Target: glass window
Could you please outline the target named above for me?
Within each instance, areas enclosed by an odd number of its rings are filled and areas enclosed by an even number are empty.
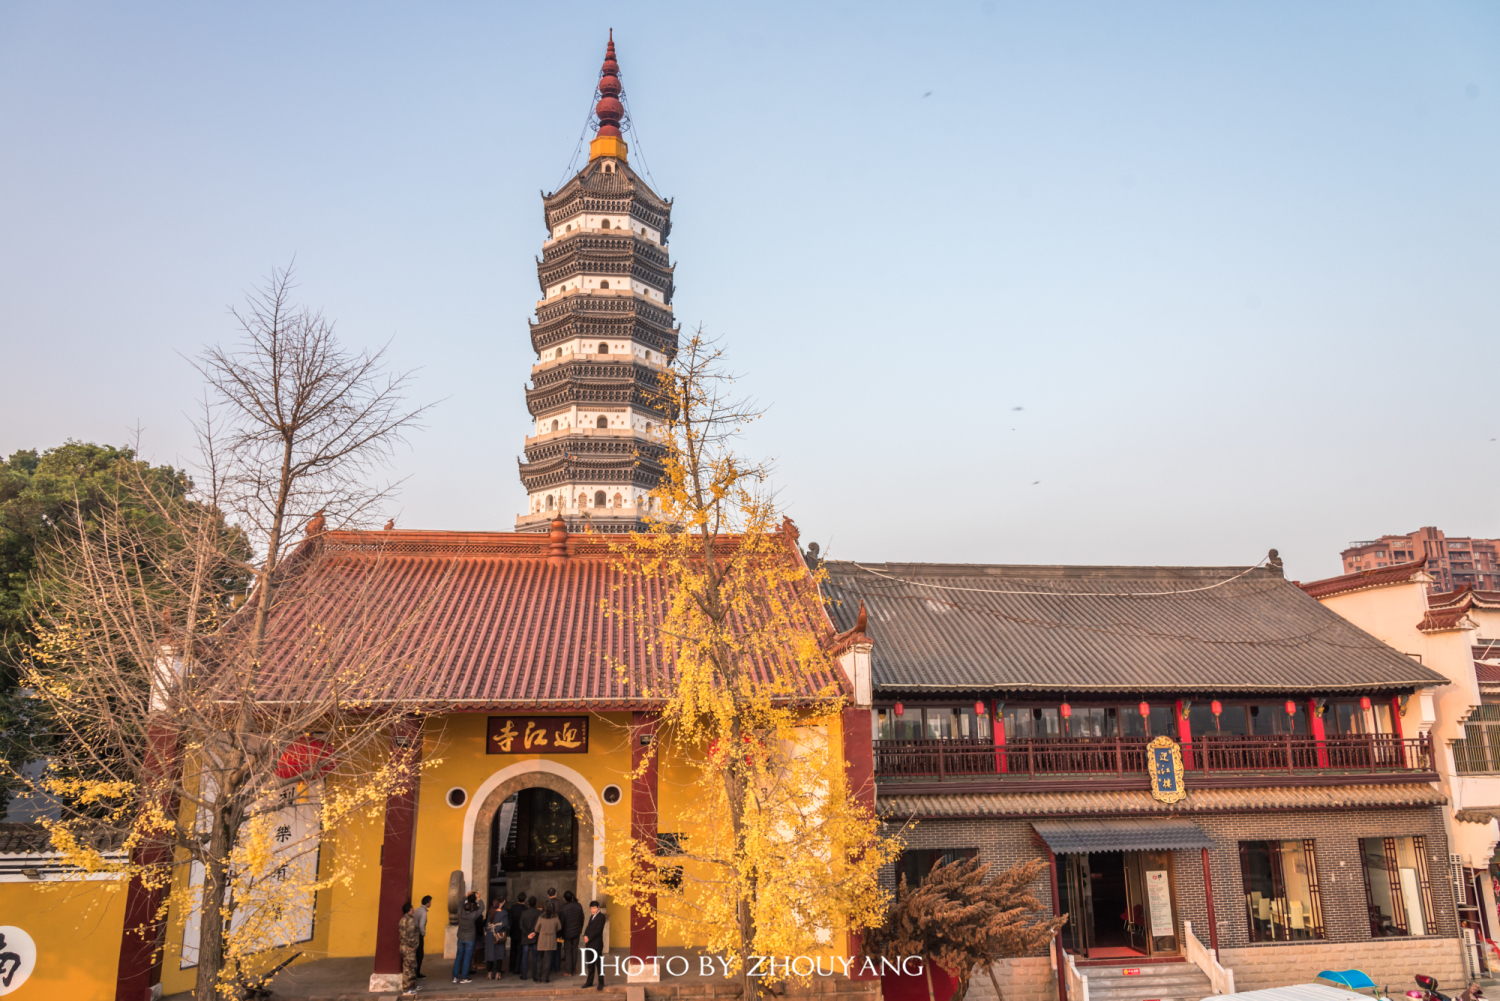
[[[1061,732],[1060,726],[1061,718],[1057,707],[1021,706],[1007,707],[1003,712],[1006,740],[1041,739],[1059,737]]]
[[[966,738],[974,738],[991,739],[990,715],[977,716],[970,705],[959,710],[958,723],[958,736]]]
[[[926,731],[924,735],[927,739],[948,739],[955,736],[955,710],[948,708],[926,708],[924,712],[926,724]]]
[[[1275,736],[1290,733],[1296,735],[1305,735],[1309,733],[1305,705],[1299,701],[1294,703],[1295,713],[1289,716],[1286,712],[1284,702],[1251,705],[1248,708],[1251,734],[1257,736]]]
[[[1213,737],[1217,736],[1230,737],[1246,736],[1249,732],[1246,707],[1242,705],[1225,705],[1221,703],[1221,712],[1217,718],[1213,715],[1211,703],[1195,704],[1190,708],[1189,721],[1193,737],[1206,736]]]
[[[1178,734],[1175,724],[1173,707],[1169,705],[1153,705],[1149,707],[1149,716],[1141,717],[1137,704],[1119,709],[1124,737],[1149,737],[1165,735],[1177,738]]]
[[[957,861],[977,857],[977,848],[958,848],[956,849],[920,849],[903,852],[900,858],[897,871],[898,877],[905,875],[908,887],[913,888],[920,886],[935,865],[940,861],[947,865]]]
[[[1239,843],[1243,886],[1250,940],[1254,942],[1271,941],[1289,941],[1324,938],[1312,839],[1282,841],[1243,841]]]
[[[1405,837],[1365,838],[1360,841],[1371,933],[1375,937],[1427,935],[1431,926],[1432,906],[1424,837]]]
[[[1331,707],[1333,712],[1325,715],[1325,730],[1347,735],[1362,734],[1370,731],[1365,711],[1355,702],[1339,702]]]
[[[922,735],[922,717],[920,709],[906,708],[903,715],[898,717],[892,708],[876,709],[876,729],[879,739],[920,739]]]
[[[1074,738],[1095,738],[1112,737],[1116,735],[1118,709],[1111,707],[1073,707],[1071,717],[1068,721],[1067,735]]]

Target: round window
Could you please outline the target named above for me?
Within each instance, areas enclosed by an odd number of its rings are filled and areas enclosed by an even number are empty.
[[[602,791],[602,798],[605,804],[610,805],[618,804],[622,798],[622,790],[618,785],[610,784],[605,787]]]
[[[461,787],[453,787],[446,793],[446,801],[450,807],[457,808],[463,807],[466,803],[468,798],[466,790]]]

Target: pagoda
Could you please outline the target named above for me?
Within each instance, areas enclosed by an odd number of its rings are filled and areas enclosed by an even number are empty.
[[[661,380],[678,352],[678,330],[672,315],[673,273],[667,246],[672,203],[659,197],[628,164],[628,146],[622,135],[622,87],[611,34],[597,87],[596,128],[588,163],[556,192],[542,196],[547,235],[537,267],[541,295],[531,327],[532,346],[538,357],[525,398],[535,424],[518,471],[528,494],[528,510],[517,517],[517,531],[547,531],[560,513],[570,531],[620,533],[644,529],[653,504],[649,495],[664,475],[658,438],[665,414]]]

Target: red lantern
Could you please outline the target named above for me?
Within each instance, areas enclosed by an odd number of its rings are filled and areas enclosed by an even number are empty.
[[[1072,708],[1067,702],[1060,705],[1060,714],[1063,719],[1067,719],[1071,717],[1072,713]]]
[[[1223,707],[1221,702],[1217,700],[1213,700],[1210,705],[1211,711],[1215,717],[1219,717],[1221,715]]]
[[[288,780],[300,777],[317,778],[334,768],[334,761],[325,741],[314,738],[303,737],[293,742],[283,753],[276,766],[275,773],[279,779]]]
[[[976,716],[985,716],[985,707],[983,701],[977,701],[974,705],[974,709]]]
[[[1287,700],[1284,705],[1285,710],[1288,716],[1295,716],[1297,709],[1297,704],[1292,700]]]
[[[894,712],[897,717],[903,716],[904,712],[904,705],[898,701],[894,706]]]
[[[1371,699],[1367,695],[1360,698],[1360,708],[1367,711],[1371,709],[1372,705]]]
[[[1138,706],[1138,711],[1141,717],[1145,718],[1149,717],[1150,711],[1150,707],[1148,703],[1143,701]]]

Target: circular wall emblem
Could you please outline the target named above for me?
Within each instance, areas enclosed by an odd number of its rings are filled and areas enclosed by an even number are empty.
[[[618,785],[611,784],[604,787],[602,791],[602,798],[605,804],[610,805],[614,805],[620,802],[622,798],[622,791]]]
[[[20,928],[13,926],[0,926],[0,995],[6,995],[18,989],[30,976],[36,963],[36,946],[30,935]]]

